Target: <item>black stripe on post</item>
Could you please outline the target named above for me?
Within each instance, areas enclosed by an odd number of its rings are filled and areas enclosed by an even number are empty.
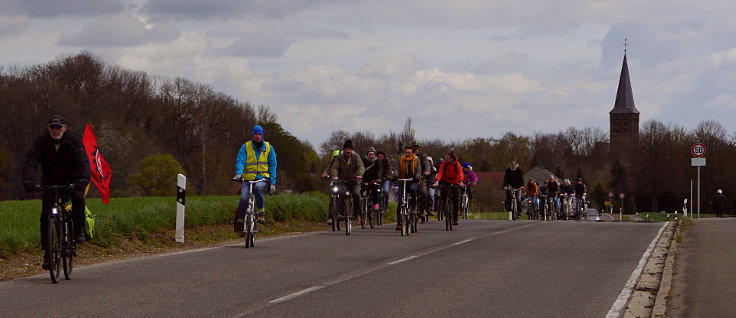
[[[181,188],[182,187],[177,187],[177,202],[183,205],[185,205],[185,189]]]

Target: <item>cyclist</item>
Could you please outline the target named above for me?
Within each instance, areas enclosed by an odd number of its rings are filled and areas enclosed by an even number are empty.
[[[339,190],[342,194],[348,192],[353,201],[353,213],[356,221],[360,222],[360,192],[361,186],[360,182],[365,171],[363,162],[358,154],[353,152],[353,143],[351,139],[347,139],[344,143],[343,147],[342,154],[335,159],[335,163],[332,165],[330,174],[333,181],[343,180],[345,182],[338,185]],[[347,210],[346,201],[341,199],[340,203],[341,207],[340,211],[346,214]]]
[[[362,179],[368,184],[368,188],[371,201],[373,204],[373,209],[378,209],[380,200],[378,189],[380,186],[380,180],[383,174],[382,161],[377,159],[375,147],[369,147],[366,156],[362,157],[362,162],[365,168],[365,171]]]
[[[504,175],[503,186],[506,191],[506,201],[505,207],[507,211],[511,211],[512,189],[523,189],[524,184],[523,179],[523,170],[519,166],[519,165],[516,161],[512,161],[509,166],[506,170]],[[517,196],[516,200],[521,200],[521,193],[519,192]]]
[[[412,193],[416,194],[419,187],[419,183],[421,174],[422,173],[420,161],[414,153],[414,148],[410,146],[406,146],[404,150],[404,155],[400,157],[399,164],[398,179],[413,179],[413,181],[407,183],[407,190],[406,188],[407,195]],[[401,203],[403,199],[404,183],[400,181],[397,193],[398,197],[398,202]],[[396,230],[401,231],[400,203],[397,207],[397,223]],[[413,214],[417,213],[416,208],[410,212]],[[412,206],[411,201],[409,206]],[[414,204],[415,208],[416,204]]]
[[[22,183],[26,191],[33,191],[41,188],[34,181],[37,167],[40,163],[42,170],[41,184],[46,185],[67,185],[74,184],[74,189],[67,194],[72,204],[72,216],[74,227],[74,240],[79,243],[84,242],[85,212],[85,203],[83,191],[89,182],[91,173],[89,162],[80,136],[69,130],[64,117],[56,115],[49,119],[47,130],[35,141],[24,162]],[[50,256],[47,245],[48,233],[47,229],[53,201],[54,194],[50,191],[44,190],[43,195],[40,222],[41,245],[44,251],[43,269],[50,269]]]
[[[473,187],[477,184],[478,180],[477,174],[473,171],[471,163],[464,163],[462,164],[464,176],[465,190],[467,192],[468,196],[469,205],[471,205],[473,201],[472,192]]]
[[[560,190],[560,194],[564,195],[565,210],[564,212],[566,216],[570,216],[572,208],[572,197],[575,191],[571,184],[571,182],[569,179],[565,179],[562,186]]]
[[[458,213],[460,202],[460,188],[455,186],[455,188],[447,186],[455,184],[461,187],[465,184],[463,183],[464,175],[462,168],[457,159],[457,156],[452,150],[445,155],[444,161],[441,165],[434,182],[433,186],[437,187],[441,181],[444,186],[440,187],[441,197],[444,200],[452,200],[452,209],[453,225],[458,225]]]
[[[432,216],[434,211],[436,210],[435,203],[436,205],[435,199],[435,195],[436,189],[432,185],[437,174],[437,170],[432,157],[428,155],[427,159],[430,170],[430,174],[427,180],[428,193],[427,204],[427,212],[429,216]]]
[[[431,168],[430,168],[427,155],[420,151],[421,145],[418,141],[412,141],[410,145],[413,147],[414,153],[417,157],[419,159],[422,170],[418,187],[418,198],[419,202],[418,206],[420,217],[424,216],[424,211],[427,210],[428,194],[428,189],[427,184],[431,182],[428,178],[431,172]]]
[[[236,159],[234,180],[252,181],[254,180],[265,179],[266,181],[258,182],[254,184],[253,189],[258,218],[257,220],[260,224],[265,222],[264,201],[264,194],[267,184],[269,187],[269,194],[274,194],[275,190],[277,174],[277,156],[274,147],[268,142],[264,140],[264,129],[259,125],[254,125],[251,131],[251,140],[247,141],[241,146]],[[249,198],[249,182],[243,182],[241,186],[241,195],[238,207],[238,216],[236,220],[236,232],[243,236],[242,229]]]
[[[385,152],[379,150],[376,154],[382,165],[382,184],[384,200],[386,206],[382,208],[384,209],[384,212],[388,210],[388,205],[390,194],[391,183],[391,179],[393,175],[393,169],[390,160],[386,156]]]
[[[330,170],[335,161],[335,158],[339,156],[341,154],[341,150],[334,150],[331,154],[331,156],[329,164],[324,170],[322,173],[321,178],[323,179],[327,179],[329,176]]]
[[[586,203],[587,186],[583,183],[583,178],[579,177],[577,180],[577,182],[574,187],[575,199],[576,203],[575,201],[576,206],[576,208],[579,201],[583,204],[583,209],[585,209]],[[584,212],[582,211],[576,211],[579,212]]]
[[[531,215],[531,211],[536,210],[538,211],[538,200],[540,193],[539,187],[534,178],[530,178],[524,190],[525,197],[530,198],[531,202],[531,206],[529,206],[529,210],[527,211],[527,215]]]
[[[560,191],[558,182],[557,182],[555,177],[554,175],[550,175],[550,177],[547,183],[546,189],[544,193],[550,198],[553,200],[555,208],[559,210],[560,206],[560,200],[558,196],[559,191]]]

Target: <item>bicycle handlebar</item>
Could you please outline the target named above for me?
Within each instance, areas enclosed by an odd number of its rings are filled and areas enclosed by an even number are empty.
[[[42,190],[42,189],[55,191],[64,190],[70,191],[74,189],[75,185],[74,184],[60,185],[40,185],[38,184],[34,186],[37,190]]]

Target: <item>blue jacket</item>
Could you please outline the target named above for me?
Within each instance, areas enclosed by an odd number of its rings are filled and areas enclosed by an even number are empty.
[[[277,167],[277,159],[275,150],[272,143],[270,145],[271,149],[268,156],[268,160],[270,179],[270,183],[276,185]],[[235,174],[242,174],[243,172],[247,156],[246,147],[245,142],[241,147],[238,154],[236,162]],[[261,154],[265,147],[265,140],[260,148],[256,148],[255,143],[252,143],[257,159],[259,159]],[[265,178],[259,174],[255,178]]]

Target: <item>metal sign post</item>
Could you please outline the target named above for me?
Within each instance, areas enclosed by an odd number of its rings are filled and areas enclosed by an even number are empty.
[[[700,167],[706,166],[706,159],[704,156],[706,152],[706,148],[704,144],[700,143],[695,143],[691,148],[691,154],[696,158],[691,158],[691,166],[697,166],[697,204],[698,218],[700,218],[700,207],[701,203],[700,190]]]
[[[619,198],[620,196],[621,201],[620,214],[620,221],[623,221],[622,214],[623,209],[624,205],[624,200],[625,196],[624,193],[620,193]]]

